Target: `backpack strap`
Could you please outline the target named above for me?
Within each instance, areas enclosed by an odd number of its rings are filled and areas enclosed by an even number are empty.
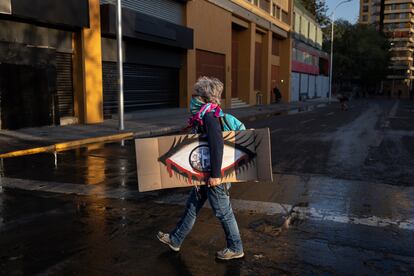
[[[225,114],[223,117],[220,117],[220,121],[222,129],[222,131],[225,131],[225,125],[230,131],[232,130],[228,123],[226,119],[226,118]]]

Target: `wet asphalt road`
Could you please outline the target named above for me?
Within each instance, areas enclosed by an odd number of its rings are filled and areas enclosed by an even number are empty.
[[[137,192],[134,151],[130,140],[123,148],[119,143],[94,145],[56,154],[42,154],[2,160],[0,203],[0,273],[6,275],[42,274],[63,275],[85,274],[118,275],[261,275],[276,274],[414,274],[414,177],[414,102],[378,100],[374,101],[361,100],[352,102],[349,112],[341,112],[336,104],[311,111],[274,117],[265,120],[247,123],[248,127],[269,127],[272,135],[272,155],[275,178],[273,183],[252,183],[234,184],[232,190],[233,205],[240,226],[246,252],[246,259],[227,263],[214,261],[214,252],[224,247],[224,236],[219,224],[209,209],[203,209],[194,229],[178,254],[171,253],[154,239],[155,231],[171,229],[179,218],[187,190],[182,189],[141,194]],[[289,228],[280,228],[288,211],[294,214]]]

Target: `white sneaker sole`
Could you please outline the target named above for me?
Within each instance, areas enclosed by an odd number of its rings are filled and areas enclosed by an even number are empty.
[[[157,235],[158,240],[164,244],[168,245],[170,249],[174,251],[175,252],[179,252],[180,250],[180,248],[173,247],[171,244],[163,240]]]
[[[217,259],[222,260],[226,260],[239,259],[244,257],[244,252],[239,255],[237,255],[230,257],[227,258],[223,257],[217,255],[217,257],[216,255]]]

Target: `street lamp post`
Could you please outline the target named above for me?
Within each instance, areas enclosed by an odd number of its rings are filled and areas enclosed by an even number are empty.
[[[333,11],[331,15],[331,44],[330,63],[330,75],[329,82],[330,80],[329,89],[329,103],[331,103],[332,92],[332,88],[333,70],[333,51],[334,35],[334,31],[335,13],[336,9],[341,5],[353,1],[351,0],[345,0],[337,4]]]
[[[116,30],[117,42],[117,47],[118,69],[118,73],[119,95],[118,110],[119,118],[119,130],[124,130],[124,91],[123,70],[122,37],[122,11],[121,0],[116,0],[116,22],[117,26]]]

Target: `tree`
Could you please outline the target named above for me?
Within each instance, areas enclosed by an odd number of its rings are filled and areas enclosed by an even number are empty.
[[[319,25],[324,26],[329,23],[329,19],[326,14],[328,10],[328,8],[326,4],[326,1],[322,0],[300,0],[300,2],[310,13],[314,15]]]
[[[389,60],[389,49],[390,45],[387,39],[372,26],[357,24],[353,25],[347,21],[343,20],[335,21],[334,43],[333,82],[340,86],[346,83],[358,84],[364,89],[369,90],[373,89],[386,77]],[[330,53],[330,41],[326,41],[324,45],[324,50]],[[329,30],[331,26],[327,26]]]

